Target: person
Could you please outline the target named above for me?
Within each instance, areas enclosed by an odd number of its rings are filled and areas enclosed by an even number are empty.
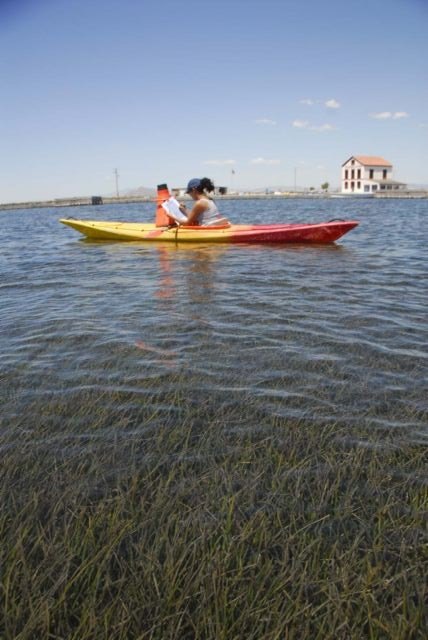
[[[194,178],[188,182],[186,193],[196,202],[189,212],[185,204],[181,204],[180,209],[187,217],[186,225],[213,226],[222,226],[230,224],[228,220],[221,215],[213,199],[209,196],[214,190],[214,183],[208,178]]]

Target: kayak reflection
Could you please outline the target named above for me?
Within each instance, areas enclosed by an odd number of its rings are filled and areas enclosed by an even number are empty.
[[[220,257],[228,251],[229,245],[169,245],[155,246],[159,261],[159,285],[155,296],[161,300],[183,299],[183,293],[192,303],[209,303],[216,281],[215,275],[216,263]],[[179,290],[186,282],[186,292]]]

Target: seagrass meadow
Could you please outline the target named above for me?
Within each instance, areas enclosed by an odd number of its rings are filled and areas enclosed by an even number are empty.
[[[2,215],[0,339],[1,372],[0,453],[0,639],[283,640],[414,640],[427,638],[428,511],[426,371],[426,250],[421,232],[427,213],[427,202],[334,201],[222,202],[224,213],[237,222],[320,220],[340,217],[360,220],[361,225],[340,244],[323,247],[145,247],[138,243],[85,242],[57,223],[58,211],[26,210]],[[150,219],[151,206],[100,207],[100,219]],[[384,220],[383,236],[374,232]]]

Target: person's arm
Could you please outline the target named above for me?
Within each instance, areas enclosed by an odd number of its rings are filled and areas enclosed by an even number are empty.
[[[199,216],[209,207],[206,203],[198,201],[195,204],[188,214],[187,210],[185,206],[180,208],[185,215],[187,215],[188,221],[184,224],[188,225],[197,224]]]

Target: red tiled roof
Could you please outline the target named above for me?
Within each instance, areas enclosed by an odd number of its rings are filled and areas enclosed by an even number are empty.
[[[392,164],[383,158],[382,157],[370,156],[355,156],[355,159],[364,165],[377,166],[392,166]]]
[[[353,158],[363,165],[372,166],[377,166],[390,167],[393,165],[383,158],[375,156],[353,156],[347,160],[344,164],[346,164],[349,160]]]

